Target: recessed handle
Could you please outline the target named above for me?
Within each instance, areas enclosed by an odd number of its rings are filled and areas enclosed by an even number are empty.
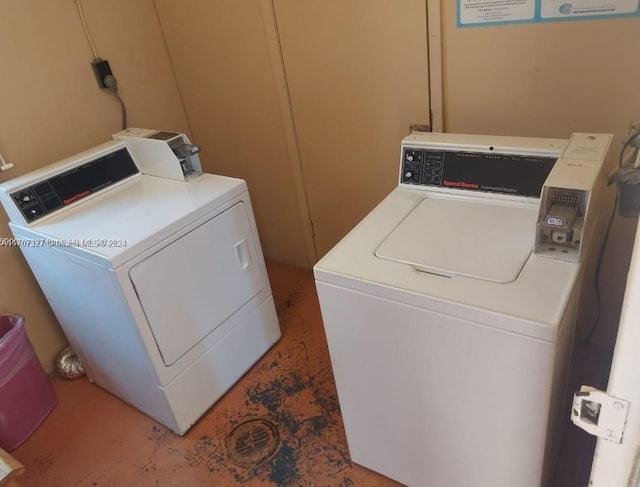
[[[242,270],[244,270],[248,268],[250,264],[250,255],[247,241],[243,238],[242,240],[238,242],[235,246],[238,261]]]

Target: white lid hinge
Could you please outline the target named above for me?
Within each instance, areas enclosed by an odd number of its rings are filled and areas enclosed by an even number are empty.
[[[5,171],[10,169],[14,167],[12,163],[9,163],[5,162],[5,161],[1,154],[0,155],[0,171]]]

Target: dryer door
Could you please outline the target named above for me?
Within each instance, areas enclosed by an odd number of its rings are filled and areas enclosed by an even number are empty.
[[[132,268],[129,274],[165,365],[170,366],[212,332],[246,303],[259,293],[265,286],[245,205],[240,202],[191,231]]]

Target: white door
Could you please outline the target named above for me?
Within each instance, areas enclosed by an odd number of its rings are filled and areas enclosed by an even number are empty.
[[[165,365],[169,366],[202,340],[263,289],[264,283],[245,205],[241,202],[226,210],[133,267],[129,274]]]
[[[640,240],[636,238],[632,255],[616,344],[607,392],[611,396],[629,401],[630,405],[621,443],[598,439],[591,472],[590,487],[640,487]]]

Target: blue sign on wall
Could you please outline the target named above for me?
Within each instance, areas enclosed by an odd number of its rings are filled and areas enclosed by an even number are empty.
[[[457,22],[459,27],[466,27],[520,23],[549,22],[586,19],[640,16],[640,0],[458,0]]]

